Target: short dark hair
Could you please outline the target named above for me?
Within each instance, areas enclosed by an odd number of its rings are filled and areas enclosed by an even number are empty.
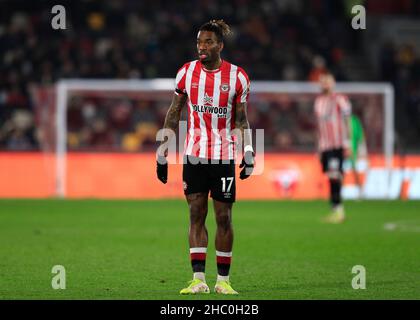
[[[210,20],[210,21],[203,24],[199,29],[199,31],[207,31],[214,32],[217,38],[218,42],[222,42],[223,41],[225,36],[232,34],[232,32],[228,24],[225,23],[224,20]]]
[[[330,76],[335,79],[336,79],[336,77],[334,73],[333,73],[331,69],[325,69],[322,73],[323,76]]]

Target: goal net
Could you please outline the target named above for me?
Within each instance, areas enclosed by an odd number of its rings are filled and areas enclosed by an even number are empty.
[[[104,154],[140,154],[153,153],[156,148],[156,135],[162,124],[172,98],[174,79],[132,80],[87,80],[72,79],[59,81],[54,88],[37,88],[36,118],[40,132],[42,149],[51,157],[51,171],[49,175],[54,180],[56,197],[78,196],[74,192],[70,195],[68,191],[69,178],[85,174],[77,171],[77,166],[69,164],[69,154],[75,154],[74,159],[85,153]],[[300,157],[305,156],[317,166],[316,131],[313,104],[319,88],[315,83],[303,82],[252,81],[248,112],[248,117],[252,129],[264,129],[264,153],[270,157],[277,155],[290,159],[298,164]],[[363,177],[363,191],[368,198],[391,198],[398,190],[391,191],[394,147],[394,92],[392,86],[386,83],[337,83],[336,90],[347,95],[351,102],[353,111],[360,119],[364,130],[369,158],[356,166]],[[280,197],[286,196],[294,175],[289,171],[280,174],[276,182],[280,188],[284,189]],[[356,193],[354,184],[350,183],[343,191],[345,198],[353,198]],[[110,181],[106,176],[116,174],[111,169],[104,172],[102,177],[104,184]],[[81,190],[90,181],[86,177],[80,185]],[[84,195],[81,191],[80,196],[95,196],[95,193]],[[184,112],[181,120],[186,120],[188,115]],[[349,181],[353,180],[349,174]]]

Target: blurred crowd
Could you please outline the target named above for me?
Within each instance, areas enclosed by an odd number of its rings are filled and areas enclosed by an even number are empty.
[[[244,68],[252,80],[315,80],[327,68],[332,69],[340,82],[348,79],[342,63],[348,53],[364,51],[360,33],[350,28],[352,5],[364,3],[356,0],[294,0],[262,1],[240,0],[229,1],[213,0],[164,1],[112,0],[108,1],[86,0],[60,2],[66,9],[66,30],[55,30],[50,26],[53,15],[48,1],[0,1],[0,150],[26,150],[41,149],[43,145],[33,94],[35,87],[53,85],[58,78],[148,79],[158,77],[174,78],[178,68],[188,61],[196,58],[195,38],[198,26],[213,18],[222,18],[230,24],[234,33],[227,41],[222,57]],[[138,151],[154,147],[154,133],[162,126],[167,104],[133,99],[112,99],[74,97],[69,101],[68,118],[68,145],[73,150],[87,150],[96,146],[116,150]],[[419,85],[419,53],[404,47],[394,47],[391,43],[383,48],[381,54],[381,67],[376,76],[378,81],[392,81],[406,106],[406,111],[418,120],[420,106]],[[267,149],[294,144],[294,140],[311,142],[310,108],[301,112],[288,104],[275,102],[279,105],[267,107],[261,104],[251,120],[253,126],[277,133],[268,139]],[[397,11],[402,14],[418,13],[418,0],[397,2],[385,1],[370,1],[368,9],[379,14]],[[303,129],[295,133],[293,125],[297,119]],[[380,12],[387,4],[389,12]]]
[[[68,107],[68,144],[69,150],[117,151],[137,151],[150,150],[154,148],[156,143],[156,135],[160,125],[164,120],[169,102],[157,102],[156,100],[121,98],[87,97],[76,96],[70,99]]]
[[[397,112],[395,112],[397,123],[397,148],[402,152],[407,152],[407,149],[419,151],[420,123],[420,52],[415,50],[414,46],[410,44],[405,44],[398,47],[391,42],[386,42],[381,49],[381,53],[379,58],[380,64],[380,76],[383,81],[391,82],[394,87]]]

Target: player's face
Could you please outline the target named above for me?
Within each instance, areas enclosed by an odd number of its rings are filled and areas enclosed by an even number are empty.
[[[223,48],[223,43],[217,41],[216,33],[209,31],[199,31],[197,38],[197,49],[199,58],[202,63],[217,61],[220,57],[220,53]]]
[[[335,80],[333,76],[329,75],[321,75],[320,78],[320,82],[321,90],[324,92],[332,92],[335,86]]]

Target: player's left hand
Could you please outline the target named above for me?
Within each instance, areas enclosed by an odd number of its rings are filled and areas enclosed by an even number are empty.
[[[167,183],[168,169],[168,164],[165,156],[158,156],[157,163],[157,176],[160,181],[165,184]]]
[[[255,158],[254,160],[255,154],[256,153],[249,151],[246,151],[239,167],[242,168],[243,168],[240,173],[240,179],[243,180],[247,178],[252,174],[254,168],[255,162]]]

